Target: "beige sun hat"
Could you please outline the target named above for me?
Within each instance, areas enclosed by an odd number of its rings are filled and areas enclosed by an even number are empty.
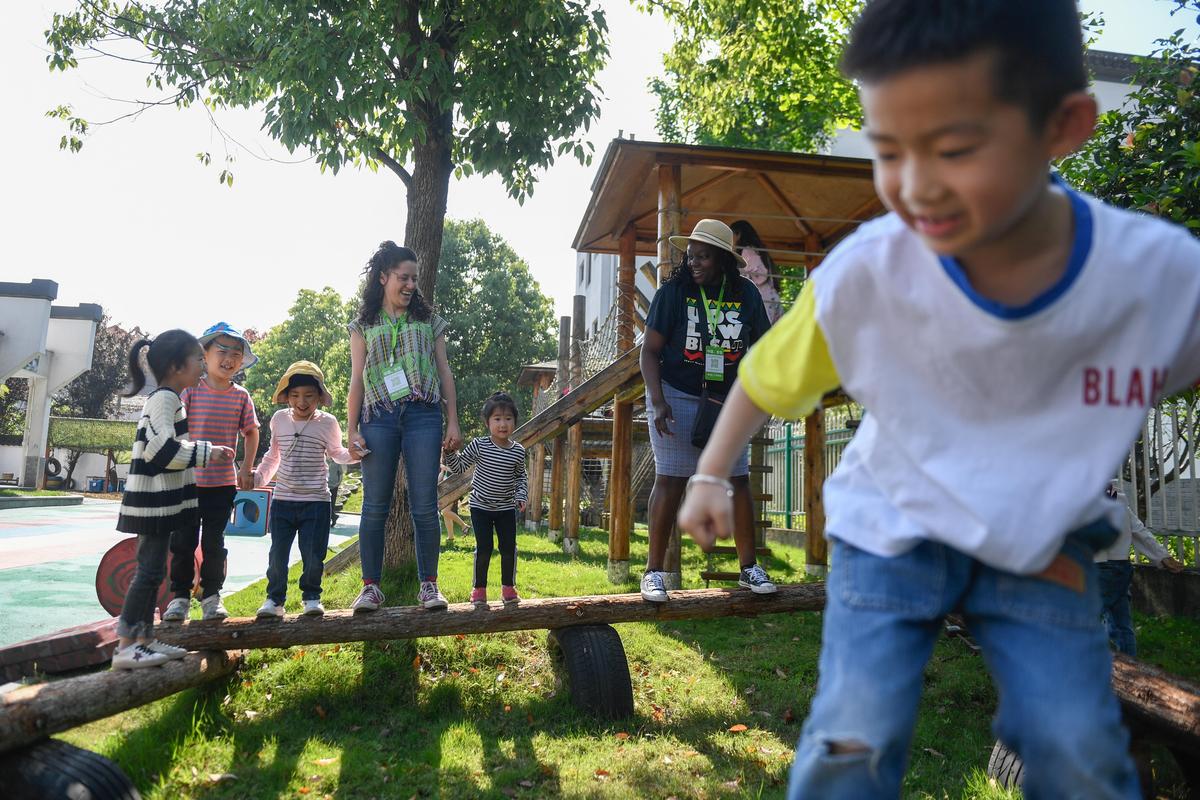
[[[695,226],[690,236],[673,236],[669,237],[670,244],[678,250],[686,251],[688,241],[696,241],[711,245],[731,253],[737,260],[739,267],[746,267],[746,262],[734,247],[734,235],[730,227],[721,221],[713,219],[702,219]]]
[[[317,382],[320,394],[320,404],[327,406],[332,405],[333,401],[332,396],[326,388],[322,371],[315,363],[305,360],[301,360],[290,365],[282,378],[278,381],[272,401],[277,404],[286,404],[290,381],[295,376],[304,375],[314,378]]]

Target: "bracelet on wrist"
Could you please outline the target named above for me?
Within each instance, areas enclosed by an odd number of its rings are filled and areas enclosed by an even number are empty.
[[[732,498],[734,494],[734,489],[732,484],[729,480],[712,475],[696,473],[689,478],[687,485],[689,489],[694,484],[707,484],[717,486],[723,489],[728,497]]]

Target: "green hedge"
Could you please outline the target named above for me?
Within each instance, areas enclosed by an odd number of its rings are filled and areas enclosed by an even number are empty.
[[[51,416],[49,428],[49,442],[51,446],[78,450],[86,452],[104,453],[111,449],[118,452],[130,451],[136,432],[137,423],[133,421],[61,417]]]

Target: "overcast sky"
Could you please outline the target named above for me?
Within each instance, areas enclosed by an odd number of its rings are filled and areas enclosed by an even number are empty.
[[[143,68],[95,59],[66,74],[47,72],[43,34],[54,12],[72,8],[70,1],[9,0],[0,12],[0,107],[5,108],[0,147],[5,158],[0,195],[0,226],[6,258],[0,280],[53,279],[59,283],[59,303],[98,302],[118,321],[156,332],[173,326],[199,331],[218,320],[263,330],[282,320],[300,288],[334,287],[345,296],[355,290],[362,265],[381,240],[403,238],[405,202],[402,184],[392,173],[345,170],[336,176],[321,173],[312,162],[286,163],[259,160],[245,150],[234,150],[236,181],[232,190],[217,183],[224,148],[202,109],[158,109],[92,134],[79,155],[57,149],[65,126],[43,114],[60,103],[71,103],[85,119],[111,117],[121,108],[105,98],[146,97]],[[569,314],[573,289],[572,239],[590,195],[591,180],[607,143],[621,130],[652,140],[655,102],[645,84],[660,69],[662,48],[671,33],[661,17],[644,16],[623,0],[604,1],[611,31],[611,58],[600,80],[605,96],[601,119],[590,130],[598,158],[588,168],[565,158],[545,173],[524,207],[509,199],[497,178],[474,178],[450,184],[449,215],[456,218],[481,217],[528,261],[544,292],[554,298],[559,314]],[[1170,17],[1168,0],[1085,0],[1083,9],[1104,11],[1108,23],[1098,47],[1125,52],[1146,52],[1154,39],[1180,27],[1196,28],[1190,16]],[[257,131],[262,117],[254,112],[222,113],[218,121],[252,152],[297,161]],[[214,165],[204,168],[193,155],[210,150]]]

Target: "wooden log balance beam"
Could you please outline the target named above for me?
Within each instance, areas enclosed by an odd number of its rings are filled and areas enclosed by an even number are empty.
[[[330,611],[321,617],[288,615],[280,619],[229,618],[225,620],[156,626],[156,636],[162,641],[195,650],[281,648],[302,645],[388,640],[540,629],[555,629],[583,625],[703,619],[823,610],[825,593],[822,583],[783,585],[775,595],[756,595],[744,589],[719,588],[671,592],[668,603],[656,604],[646,603],[638,593],[574,597],[523,599],[518,607],[506,608],[498,601],[481,610],[469,603],[451,604],[445,611],[428,611],[415,606],[385,607],[377,611],[355,614],[347,610]]]
[[[233,673],[242,660],[241,652],[191,652],[183,658],[168,662],[159,667],[136,670],[109,670],[61,680],[18,687],[0,696],[0,753],[60,732],[140,706]]]

